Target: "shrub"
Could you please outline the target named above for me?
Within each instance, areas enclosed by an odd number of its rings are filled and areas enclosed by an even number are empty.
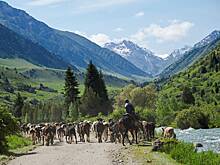
[[[156,112],[154,110],[146,109],[145,107],[145,109],[138,107],[135,109],[136,112],[139,116],[141,120],[144,120],[150,122],[154,122],[155,124],[156,120]]]
[[[15,118],[16,117],[14,117],[10,114],[6,108],[0,107],[0,153],[3,153],[7,151],[8,147],[7,141],[6,140],[6,136],[7,136],[16,132],[17,128],[17,122]]]
[[[173,142],[171,143],[165,143],[160,151],[168,154],[174,159],[178,162],[182,164],[191,165],[219,165],[220,163],[220,155],[211,151],[197,153],[196,151],[195,153],[195,149],[193,145],[194,144],[189,143],[179,142],[177,143]]]
[[[23,137],[20,135],[9,135],[11,136],[7,136],[6,138],[9,149],[15,149],[24,147],[32,144],[31,140]]]
[[[108,116],[111,118],[117,120],[121,118],[125,112],[125,109],[123,108],[118,108],[118,107]]]
[[[202,128],[208,128],[209,119],[208,115],[204,114],[200,108],[196,107],[189,107],[191,108],[182,111],[178,113],[175,120],[177,127],[179,127],[181,129],[186,129],[190,127],[197,129]]]

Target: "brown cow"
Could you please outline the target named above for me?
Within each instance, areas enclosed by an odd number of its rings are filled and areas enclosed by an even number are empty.
[[[42,136],[43,144],[44,146],[44,141],[46,141],[46,145],[49,146],[50,142],[52,146],[53,143],[54,141],[54,135],[55,137],[54,131],[54,127],[48,124],[46,124],[45,127],[42,128]]]
[[[148,140],[150,140],[154,138],[155,136],[155,124],[152,122],[150,122],[142,121],[144,133],[144,137]]]
[[[59,124],[59,126],[57,126],[57,130],[56,133],[57,131],[57,136],[60,142],[62,142],[65,134],[65,129],[64,131],[65,125],[63,124]]]
[[[167,128],[162,128],[163,133],[163,137],[166,138],[176,138],[176,133],[175,135],[174,128],[172,127],[165,127]]]
[[[80,140],[81,142],[85,142],[85,134],[86,136],[86,141],[89,142],[90,142],[90,131],[91,125],[89,121],[83,121],[85,122],[81,122],[77,124],[77,133],[79,134]]]
[[[67,143],[71,144],[73,140],[73,135],[75,138],[75,142],[77,145],[77,138],[75,129],[75,125],[71,123],[70,123],[66,126],[65,130],[66,140]]]
[[[110,137],[110,141],[113,142],[117,143],[117,142],[121,143],[121,136],[119,128],[119,126],[118,122],[114,122],[113,121],[109,122],[109,127]]]
[[[37,142],[36,131],[33,125],[32,127],[31,125],[30,132],[32,143],[34,146]]]
[[[102,119],[98,119],[98,121],[96,125],[96,129],[97,133],[98,143],[102,143],[102,137],[105,127],[103,123],[103,120]]]
[[[104,122],[103,125],[104,125],[103,138],[106,143],[108,139],[108,134],[109,130],[108,132],[109,126],[110,125],[106,122]]]

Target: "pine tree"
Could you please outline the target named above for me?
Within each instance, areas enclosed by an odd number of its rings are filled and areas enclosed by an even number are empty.
[[[21,118],[22,116],[22,109],[24,105],[24,101],[21,95],[19,94],[21,93],[18,93],[14,104],[14,116],[18,118]]]
[[[104,101],[108,101],[109,100],[107,92],[106,86],[104,81],[102,72],[100,70],[99,75],[99,91],[98,91],[100,98]]]
[[[96,67],[95,68],[95,64],[94,66],[91,60],[88,66],[86,74],[85,81],[84,86],[85,84],[85,89],[84,93],[85,95],[89,88],[90,88],[97,94],[99,94],[100,87],[99,74],[99,73]]]
[[[85,79],[85,84],[84,82],[85,87],[82,100],[83,105],[80,106],[80,112],[84,115],[96,115],[100,112],[104,113],[102,114],[107,114],[112,110],[111,103],[109,100],[108,96],[107,91],[104,80],[103,81],[103,76],[101,72],[102,71],[98,72],[97,68],[93,65],[91,61],[90,62],[88,66]]]
[[[189,104],[195,104],[195,99],[192,93],[190,88],[186,87],[184,87],[182,95],[182,99],[184,103]]]
[[[79,115],[78,108],[78,104],[77,103],[75,104],[71,103],[69,107],[69,111],[68,109],[69,113],[69,117],[71,120],[72,121],[76,121],[77,120]]]
[[[67,108],[68,109],[71,103],[76,103],[79,98],[79,89],[78,87],[79,85],[75,76],[73,73],[72,69],[69,66],[66,72],[65,83],[65,88],[64,86],[65,92],[65,104]]]

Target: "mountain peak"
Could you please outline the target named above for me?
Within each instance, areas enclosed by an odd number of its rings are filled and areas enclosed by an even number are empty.
[[[213,33],[212,31],[210,35],[215,36],[216,35],[220,35],[220,30],[214,30]]]
[[[151,51],[145,48],[141,47],[135,43],[129,40],[123,40],[121,41],[116,43],[112,42],[106,43],[104,46],[104,47],[114,51],[124,57],[125,56],[130,55],[132,52],[137,51],[142,51],[142,54],[146,54],[147,53],[149,55],[153,55],[155,54]]]
[[[199,48],[205,46],[209,44],[215,40],[220,38],[220,31],[219,30],[215,30],[212,32],[199,42],[194,45],[194,47]]]
[[[5,5],[9,6],[7,2],[3,1],[0,1],[0,5]]]
[[[162,58],[155,56],[153,52],[145,48],[139,46],[135,43],[131,41],[127,40],[123,40],[115,44],[114,42],[106,43],[104,47],[113,51],[120,55],[135,65],[142,70],[146,72],[151,74],[155,74],[161,71],[161,68],[162,70],[164,60]]]

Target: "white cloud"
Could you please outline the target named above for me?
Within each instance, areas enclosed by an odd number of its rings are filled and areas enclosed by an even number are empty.
[[[91,35],[89,38],[90,40],[101,46],[102,46],[106,43],[111,41],[110,37],[107,35],[102,33],[98,33],[98,34]]]
[[[65,1],[67,0],[30,0],[32,1],[28,2],[28,5],[35,6],[44,6],[60,3]]]
[[[74,13],[89,12],[98,10],[113,6],[121,5],[131,3],[137,1],[135,0],[92,0],[94,1],[88,0],[83,0],[74,12]]]
[[[187,35],[188,31],[192,28],[194,24],[190,22],[186,21],[180,22],[182,21],[174,20],[172,21],[170,21],[169,25],[163,27],[157,24],[151,24],[150,26],[140,30],[135,34],[131,36],[134,39],[138,41],[142,41],[146,39],[148,37],[154,37],[156,38],[158,42],[169,41],[177,41],[181,39]]]
[[[145,13],[142,11],[139,12],[135,14],[136,17],[140,17],[144,16]]]
[[[87,33],[80,31],[77,30],[73,32],[75,33],[86,38],[95,43],[99,45],[100,46],[104,46],[105,43],[113,41],[114,40],[111,40],[109,36],[103,33],[100,33],[89,35]]]
[[[124,29],[119,27],[117,28],[116,28],[112,31],[119,32],[124,31]]]

